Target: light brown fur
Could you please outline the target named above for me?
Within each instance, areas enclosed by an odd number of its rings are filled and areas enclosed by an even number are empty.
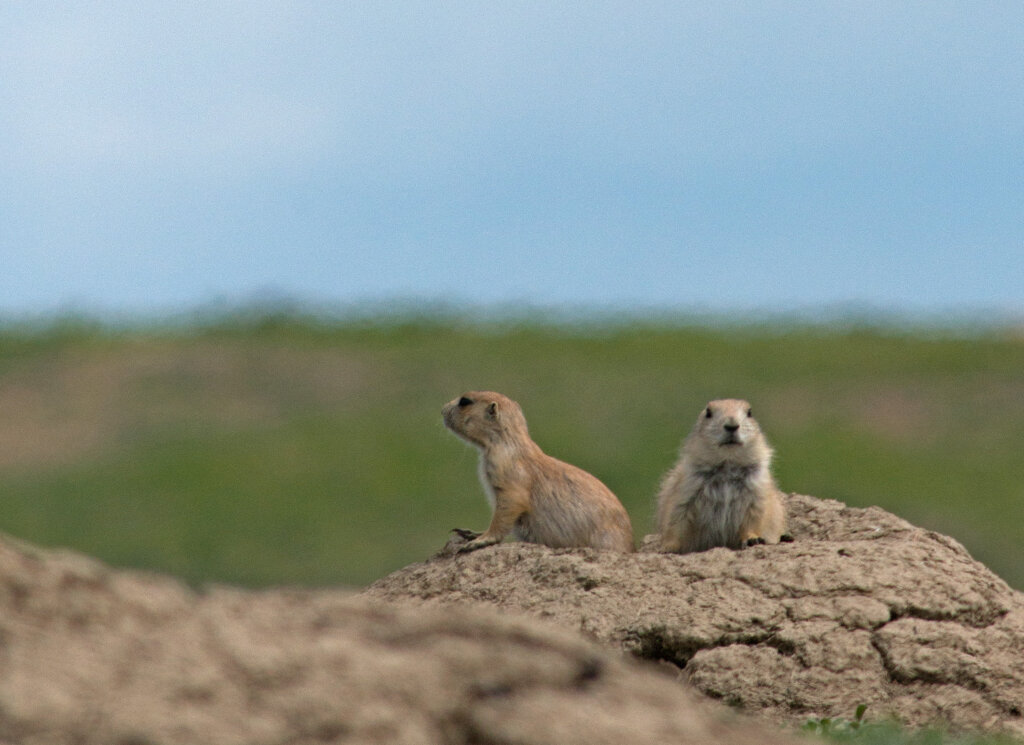
[[[717,546],[736,548],[755,543],[777,543],[781,540],[791,540],[786,533],[786,517],[783,499],[770,471],[772,451],[751,414],[750,405],[744,400],[724,399],[709,402],[682,446],[679,460],[663,479],[658,496],[656,527],[664,551],[683,553],[705,550]]]
[[[589,547],[626,552],[635,550],[629,516],[615,495],[597,478],[583,470],[545,454],[529,435],[525,418],[518,404],[500,393],[484,391],[471,391],[445,405],[442,409],[445,427],[480,450],[479,476],[494,514],[486,532],[461,547],[460,551],[469,551],[498,543],[510,534],[520,540],[555,547]]]

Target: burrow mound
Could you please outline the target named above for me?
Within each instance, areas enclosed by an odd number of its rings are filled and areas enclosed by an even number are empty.
[[[492,610],[407,608],[330,591],[275,590],[252,593],[223,588],[197,593],[166,577],[114,570],[77,554],[41,551],[0,536],[0,743],[93,745],[362,743],[484,745],[491,743],[732,743],[793,742],[786,734],[730,715],[727,709],[698,699],[668,678],[576,635],[529,618],[504,618]]]
[[[868,704],[869,719],[893,716],[913,726],[943,724],[959,729],[1001,730],[1024,736],[1024,597],[976,560],[954,539],[919,528],[879,508],[852,509],[836,501],[790,494],[788,501],[794,543],[732,551],[722,548],[682,556],[657,553],[652,536],[634,556],[588,550],[555,550],[517,542],[453,557],[449,548],[428,562],[407,567],[373,584],[365,593],[374,598],[413,599],[432,604],[480,603],[547,619],[644,658],[671,664],[703,694],[778,720],[797,723],[811,717],[851,717],[859,704]]]

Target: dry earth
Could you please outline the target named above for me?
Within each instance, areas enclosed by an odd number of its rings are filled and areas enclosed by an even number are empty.
[[[663,661],[704,694],[782,722],[797,723],[811,717],[850,717],[859,704],[868,704],[869,719],[894,715],[909,725],[946,724],[954,728],[998,730],[1024,736],[1024,594],[1013,590],[950,537],[920,529],[878,508],[857,509],[832,501],[790,494],[791,529],[796,543],[734,551],[719,549],[684,556],[660,554],[650,537],[637,555],[510,544],[452,557],[452,543],[432,560],[396,572],[367,588],[367,596],[387,600],[412,599],[432,605],[480,604],[546,619],[643,658]]]
[[[0,537],[0,743],[103,745],[274,743],[516,744],[735,743],[794,742],[789,735],[765,723],[742,719],[721,705],[702,701],[667,676],[572,633],[530,618],[505,618],[488,609],[403,607],[332,591],[277,590],[250,592],[222,588],[199,594],[166,577],[114,570],[78,554],[46,552]]]

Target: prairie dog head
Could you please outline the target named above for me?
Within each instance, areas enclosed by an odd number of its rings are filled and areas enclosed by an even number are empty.
[[[529,438],[525,417],[519,405],[514,401],[499,393],[488,391],[470,391],[444,405],[442,412],[445,426],[462,439],[479,448],[484,449],[499,443],[519,443]]]
[[[699,461],[706,464],[733,463],[740,465],[769,464],[772,452],[761,432],[759,425],[753,417],[750,404],[746,400],[732,399],[711,400],[698,417],[693,429],[685,444],[686,451]]]

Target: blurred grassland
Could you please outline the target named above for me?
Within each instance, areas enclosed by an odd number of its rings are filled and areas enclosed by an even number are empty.
[[[962,332],[851,323],[842,326],[644,321],[625,323],[468,322],[456,315],[326,319],[293,313],[238,314],[186,323],[116,327],[70,322],[0,328],[0,530],[36,543],[74,547],[117,565],[169,571],[194,583],[361,585],[436,551],[454,526],[484,529],[490,516],[476,477],[476,453],[441,427],[440,405],[468,389],[498,389],[522,403],[534,438],[547,452],[591,471],[612,487],[629,510],[637,537],[649,531],[656,485],[708,398],[747,397],[777,453],[775,472],[782,488],[862,506],[877,504],[921,525],[949,533],[1017,588],[1024,587],[1019,547],[1024,538],[1024,339],[1017,328]]]

